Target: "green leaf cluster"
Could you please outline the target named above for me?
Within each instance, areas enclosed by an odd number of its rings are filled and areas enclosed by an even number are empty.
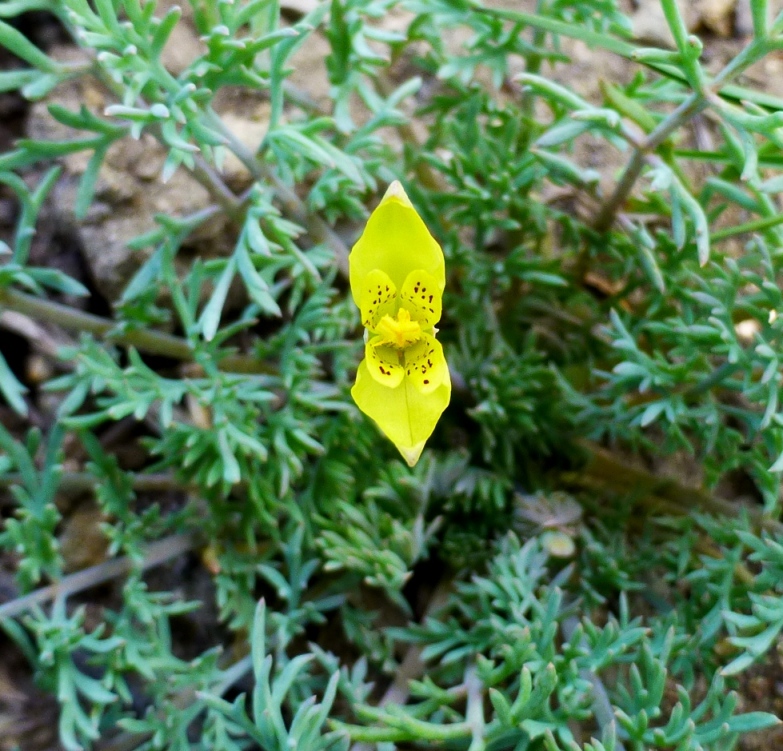
[[[775,733],[779,721],[765,707],[742,706],[744,682],[773,663],[783,629],[783,533],[780,526],[783,429],[781,406],[783,101],[746,83],[741,74],[783,48],[783,20],[765,0],[750,0],[753,32],[721,69],[704,63],[704,40],[690,33],[674,0],[660,0],[673,47],[645,48],[634,41],[624,4],[613,0],[539,0],[531,13],[473,0],[329,0],[295,12],[274,0],[191,0],[185,8],[148,0],[8,0],[0,5],[0,45],[18,64],[0,73],[0,92],[45,105],[63,138],[21,137],[0,156],[0,190],[15,206],[15,228],[0,240],[0,313],[58,331],[59,357],[45,383],[34,383],[11,353],[0,353],[0,388],[9,425],[0,427],[0,552],[13,571],[16,595],[0,605],[0,623],[60,705],[59,737],[67,751],[100,747],[108,739],[124,748],[235,751],[253,748],[317,751],[424,747],[476,751],[729,751],[748,733]],[[347,281],[347,254],[375,201],[398,178],[446,254],[447,282],[439,334],[452,370],[453,398],[417,467],[408,469],[348,393],[364,348]],[[182,170],[207,191],[210,205],[187,215],[159,214],[152,229],[128,243],[141,260],[121,293],[98,316],[91,280],[73,278],[32,251],[50,217],[71,213],[77,224],[90,214],[110,152],[133,138],[155,140],[165,153],[160,182]],[[71,574],[61,541],[75,491],[95,503],[109,559]],[[50,13],[80,50],[79,63],[64,62],[20,33],[17,20],[32,10]],[[576,47],[609,53],[631,72],[588,93],[566,74]],[[222,108],[234,97],[268,101],[268,123],[257,143],[242,143]],[[319,72],[329,84],[318,101],[291,81],[298,53],[316,43],[325,49]],[[58,90],[89,78],[105,93],[107,106],[69,109],[56,102]],[[186,25],[201,40],[197,55],[175,74],[165,66],[165,52]],[[84,159],[72,206],[61,206],[61,186],[74,156]],[[216,220],[223,236],[214,254],[194,238]],[[237,189],[224,177],[229,158],[244,169],[247,186]],[[134,447],[135,463],[111,446],[117,435]],[[662,477],[667,471],[694,477],[690,485]]]

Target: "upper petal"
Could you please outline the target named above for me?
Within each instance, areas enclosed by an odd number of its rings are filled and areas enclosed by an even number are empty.
[[[381,319],[385,314],[393,315],[395,311],[395,299],[397,288],[387,274],[379,269],[374,269],[365,276],[361,284],[358,303],[361,313],[362,325],[369,329],[374,330]]]
[[[400,291],[400,298],[402,306],[410,312],[412,320],[419,322],[423,328],[431,328],[440,320],[442,309],[442,292],[435,277],[422,269],[418,269],[409,273]]]
[[[361,236],[354,246],[349,256],[350,282],[353,296],[357,306],[361,306],[361,299],[364,289],[363,281],[372,270],[379,269],[385,272],[399,290],[410,272],[421,269],[433,276],[440,292],[445,286],[445,263],[442,249],[431,235],[410,201],[400,183],[396,180],[390,186],[377,208],[373,211]]]

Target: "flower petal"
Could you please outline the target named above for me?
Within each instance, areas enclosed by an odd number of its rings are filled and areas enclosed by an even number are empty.
[[[384,434],[393,442],[410,466],[415,466],[427,441],[450,400],[451,385],[447,370],[445,379],[437,389],[429,394],[423,394],[406,377],[397,388],[386,388],[370,375],[365,360],[359,365],[356,382],[351,393],[356,403],[362,411],[376,422]]]
[[[399,290],[411,271],[421,269],[431,274],[436,280],[438,289],[442,291],[445,286],[445,263],[442,249],[431,235],[410,201],[400,183],[396,180],[390,186],[380,204],[371,214],[363,233],[351,251],[349,258],[351,291],[355,302],[360,308],[365,287],[364,280],[375,268],[385,271]]]
[[[386,273],[377,268],[366,275],[362,283],[359,306],[361,313],[362,324],[373,331],[384,314],[394,315],[395,311],[395,299],[397,288]]]
[[[405,370],[406,380],[411,382],[421,393],[427,395],[436,390],[449,376],[448,368],[441,344],[431,335],[425,333],[418,342],[405,349]]]
[[[410,312],[412,320],[419,322],[425,328],[431,328],[440,320],[442,309],[442,293],[438,286],[437,279],[424,270],[419,269],[409,273],[400,291],[402,306]]]
[[[383,337],[377,336],[369,340],[365,347],[366,364],[369,373],[375,380],[387,387],[392,388],[397,387],[401,382],[405,374],[405,370],[400,361],[400,351],[393,347],[379,343]]]

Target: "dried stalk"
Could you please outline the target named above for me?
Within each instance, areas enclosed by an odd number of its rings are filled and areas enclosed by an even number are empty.
[[[162,473],[156,474],[134,474],[132,481],[132,487],[135,492],[161,492],[184,489],[182,483],[179,483],[173,475]],[[58,478],[58,491],[67,494],[79,494],[94,491],[103,480],[88,472],[65,472]],[[0,487],[8,487],[21,484],[24,480],[19,474],[9,474],[0,477]]]
[[[0,605],[0,621],[9,618],[13,618],[33,608],[56,598],[65,598],[128,573],[138,566],[143,571],[157,566],[198,546],[198,539],[195,534],[184,534],[171,536],[155,542],[145,548],[143,560],[139,562],[127,557],[112,559],[65,577],[60,581],[8,602]]]
[[[0,306],[19,312],[37,320],[41,320],[56,324],[68,330],[90,333],[99,338],[109,340],[115,343],[134,347],[149,354],[159,355],[191,363],[194,359],[194,351],[187,341],[167,333],[147,330],[135,330],[120,332],[116,330],[117,325],[114,321],[85,312],[66,305],[9,289],[0,289]],[[230,355],[221,360],[220,365],[222,371],[244,373],[270,373],[270,367],[249,355]]]
[[[638,467],[633,467],[607,450],[588,441],[580,441],[579,446],[587,453],[587,460],[581,470],[563,473],[560,480],[568,487],[594,491],[598,493],[619,496],[624,500],[644,507],[648,515],[653,512],[675,516],[690,514],[698,509],[705,513],[733,518],[738,516],[740,512],[746,514],[756,528],[778,533],[783,532],[783,524],[766,516],[760,508],[721,499],[700,488],[686,486],[670,478],[661,477]]]

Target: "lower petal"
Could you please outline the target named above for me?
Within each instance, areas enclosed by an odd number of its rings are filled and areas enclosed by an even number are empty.
[[[393,442],[410,466],[414,466],[418,460],[441,415],[450,401],[451,385],[448,373],[439,387],[431,393],[424,394],[406,378],[395,388],[386,387],[377,381],[368,371],[366,362],[362,361],[357,372],[356,382],[351,392],[358,407],[377,423],[382,432]]]
[[[428,394],[436,390],[448,377],[448,368],[443,351],[442,345],[431,334],[423,334],[420,340],[409,347],[405,351],[405,369],[406,377],[422,394]]]
[[[375,336],[365,346],[365,363],[371,376],[381,384],[390,388],[395,388],[401,383],[405,374],[405,370],[401,364],[399,351],[392,347],[380,344],[381,337]]]

